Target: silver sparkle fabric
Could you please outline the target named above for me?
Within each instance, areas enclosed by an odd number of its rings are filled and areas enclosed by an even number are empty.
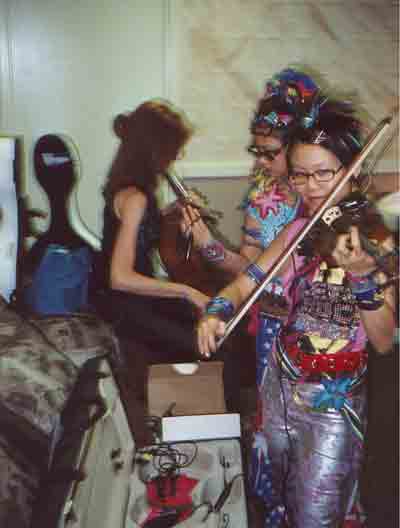
[[[336,528],[342,526],[345,515],[351,506],[350,502],[356,491],[362,456],[362,446],[349,424],[337,410],[330,410],[326,412],[311,411],[312,401],[316,394],[324,388],[320,383],[299,383],[283,378],[275,359],[271,358],[262,388],[263,408],[263,429],[267,442],[272,471],[272,495],[271,504],[266,506],[272,509],[283,503],[286,510],[291,528]],[[365,384],[357,390],[357,395],[349,396],[348,400],[366,428],[366,398]]]

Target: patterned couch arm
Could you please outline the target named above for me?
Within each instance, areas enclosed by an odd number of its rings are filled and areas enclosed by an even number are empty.
[[[15,311],[0,297],[0,521],[0,526],[14,526],[20,528],[29,528],[33,505],[40,485],[40,480],[48,465],[52,434],[74,386],[81,366],[91,357],[107,355],[111,362],[119,362],[119,349],[110,327],[95,316],[78,314],[64,317],[24,317]]]

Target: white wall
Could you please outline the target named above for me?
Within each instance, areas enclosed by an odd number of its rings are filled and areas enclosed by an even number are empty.
[[[143,100],[155,96],[168,96],[183,107],[198,127],[198,133],[188,150],[188,158],[179,168],[187,177],[208,176],[207,180],[197,179],[192,181],[199,189],[208,192],[211,205],[226,212],[221,227],[231,239],[238,242],[241,214],[236,208],[246,187],[246,173],[249,162],[244,150],[248,139],[248,120],[266,79],[274,72],[291,63],[307,63],[326,75],[341,90],[358,90],[374,119],[378,120],[391,111],[398,101],[398,3],[389,0],[111,0],[0,0],[0,132],[23,135],[26,172],[26,190],[34,207],[45,207],[46,203],[32,172],[32,152],[35,141],[45,133],[61,133],[72,136],[81,155],[82,175],[78,197],[83,218],[95,232],[100,233],[102,201],[100,191],[115,145],[110,126],[112,117],[118,112],[131,109]],[[379,170],[397,169],[398,155],[392,147]],[[215,181],[212,176],[241,176],[243,179]]]
[[[171,16],[175,46],[173,60],[175,75],[171,81],[171,92],[178,102],[193,118],[200,131],[189,146],[187,160],[181,163],[186,176],[242,175],[248,157],[244,148],[248,140],[248,125],[257,100],[263,92],[265,81],[275,73],[291,64],[309,70],[323,89],[326,84],[337,93],[352,93],[368,115],[368,124],[374,126],[398,105],[399,56],[398,1],[386,0],[203,0],[197,3],[190,0],[173,0]],[[387,158],[388,163],[380,165],[383,170],[394,170],[394,164]]]
[[[26,190],[34,207],[46,207],[46,202],[33,174],[31,161],[34,144],[41,135],[49,133],[62,133],[71,137],[79,149],[82,166],[82,177],[78,193],[82,216],[92,229],[99,232],[101,221],[101,200],[100,191],[115,145],[110,127],[112,118],[116,113],[132,109],[144,99],[165,94],[165,3],[161,0],[134,1],[130,0],[86,0],[82,1],[50,0],[0,0],[0,131],[23,136],[26,170]]]

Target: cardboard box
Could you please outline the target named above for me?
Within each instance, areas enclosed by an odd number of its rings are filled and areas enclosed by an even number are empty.
[[[223,383],[223,362],[215,361],[207,362],[151,365],[149,370],[148,391],[148,403],[150,415],[163,417],[170,411],[170,415],[177,416],[208,414],[217,414],[226,412]]]

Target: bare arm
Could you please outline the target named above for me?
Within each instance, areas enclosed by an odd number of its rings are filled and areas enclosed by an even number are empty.
[[[251,237],[243,234],[240,250],[236,252],[222,246],[221,242],[213,239],[213,236],[208,227],[200,216],[199,212],[189,205],[182,209],[183,220],[181,228],[183,233],[187,235],[192,234],[195,248],[201,252],[204,247],[212,247],[213,243],[219,244],[223,252],[223,258],[214,260],[206,260],[217,269],[224,271],[230,274],[234,277],[244,270],[248,265],[259,257],[263,250],[260,244]],[[245,221],[246,228],[250,226],[246,224],[251,223],[251,227],[258,228],[259,226],[253,225],[257,222],[246,214]]]
[[[390,287],[384,290],[384,304],[375,310],[360,309],[361,318],[365,328],[368,338],[379,354],[383,354],[393,347],[393,338],[396,324],[395,313],[394,288]],[[375,269],[376,265],[373,258],[362,250],[357,228],[352,227],[349,241],[349,234],[340,236],[333,254],[339,266],[350,273],[361,276]],[[218,338],[223,336],[225,329],[225,324],[217,316],[209,315],[202,318],[198,327],[198,344],[201,354],[207,356],[216,351]],[[240,274],[235,281],[221,291],[219,295],[229,300],[236,310],[255,288],[254,284],[246,274]],[[286,227],[263,253],[256,262],[266,273],[284,250],[285,243],[288,239],[288,227]],[[282,275],[289,265],[288,263],[279,270]],[[347,249],[350,242],[351,249]],[[383,277],[383,282],[387,279]]]
[[[110,284],[113,289],[144,295],[187,299],[202,310],[208,300],[207,296],[187,285],[148,277],[135,271],[136,253],[136,246],[139,228],[147,206],[147,199],[143,194],[134,188],[129,188],[117,194],[114,205],[116,213],[120,220],[120,226],[115,243],[111,261]]]
[[[217,341],[219,337],[222,337],[225,331],[225,324],[219,317],[212,315],[207,315],[202,317],[197,328],[198,332],[198,346],[201,355],[208,357],[217,350]],[[242,303],[249,297],[256,287],[255,283],[249,277],[246,273],[240,273],[237,278],[220,292],[216,295],[224,298],[232,303],[235,311],[239,308]],[[267,272],[280,256],[284,249],[288,234],[287,228],[284,228],[261,255],[256,264],[266,272]],[[289,263],[281,268],[280,273],[284,273]]]

